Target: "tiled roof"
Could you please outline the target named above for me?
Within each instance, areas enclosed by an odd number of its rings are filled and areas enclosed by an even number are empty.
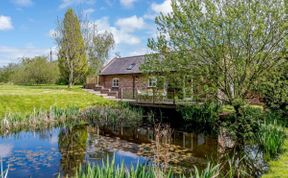
[[[119,58],[115,58],[110,61],[107,65],[105,65],[100,74],[101,75],[108,75],[125,74],[132,74],[141,73],[140,68],[139,70],[141,63],[142,65],[145,61],[145,55],[140,55],[142,56],[135,56]]]

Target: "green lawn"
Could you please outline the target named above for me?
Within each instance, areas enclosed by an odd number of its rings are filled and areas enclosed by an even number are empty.
[[[277,160],[270,161],[268,164],[269,164],[269,169],[268,173],[263,175],[262,177],[265,178],[281,178],[288,177],[288,139],[287,137],[283,146],[284,151],[279,157]],[[288,129],[286,129],[286,133],[288,134]]]
[[[93,105],[109,105],[113,103],[105,99],[92,94],[86,92],[82,90],[80,86],[76,86],[71,89],[68,89],[67,86],[52,85],[30,86],[4,85],[0,85],[0,117],[1,119],[5,114],[9,113],[30,114],[34,109],[38,110],[41,109],[45,110],[50,108],[51,106],[55,106],[63,108],[70,106],[74,106],[82,108],[87,107]]]

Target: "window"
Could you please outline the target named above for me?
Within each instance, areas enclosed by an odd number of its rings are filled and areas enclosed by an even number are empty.
[[[119,87],[119,79],[117,78],[113,78],[112,83],[112,87]]]
[[[154,76],[153,78],[149,78],[148,83],[148,87],[156,87],[157,83],[157,80]]]
[[[137,64],[133,63],[126,69],[128,70],[132,70],[135,65]]]

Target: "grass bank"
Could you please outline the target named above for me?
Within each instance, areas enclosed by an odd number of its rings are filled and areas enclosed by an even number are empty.
[[[288,139],[287,136],[283,145],[283,153],[281,154],[280,155],[278,159],[274,160],[268,162],[269,166],[269,170],[268,173],[265,174],[261,177],[266,178],[278,178],[287,177],[288,173]],[[286,129],[286,135],[288,135],[288,129]]]
[[[0,118],[4,118],[5,114],[11,113],[24,114],[29,114],[35,110],[48,110],[52,106],[60,108],[65,108],[73,106],[80,108],[84,108],[89,106],[100,105],[113,105],[113,102],[112,102],[100,97],[86,92],[81,89],[81,86],[76,86],[70,89],[67,88],[67,86],[52,85],[30,86],[6,85],[0,85]]]

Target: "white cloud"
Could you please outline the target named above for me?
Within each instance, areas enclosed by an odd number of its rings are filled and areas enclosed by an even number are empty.
[[[93,13],[95,12],[95,9],[91,8],[90,8],[83,10],[83,12],[82,13],[84,17],[88,17]]]
[[[158,4],[159,3],[153,3],[151,4],[149,13],[145,14],[144,17],[145,19],[149,19],[154,20],[156,16],[157,16],[161,13],[165,14],[163,15],[167,15],[167,14],[172,12],[172,8],[171,3],[172,5],[172,0],[164,0],[163,2]]]
[[[130,17],[124,18],[117,20],[116,25],[121,29],[128,32],[132,32],[136,30],[137,29],[141,29],[145,28],[145,23],[143,18],[142,17],[138,17],[135,15]]]
[[[130,56],[142,55],[151,53],[151,50],[147,48],[141,47],[143,48],[139,48],[135,50],[130,51],[128,54]]]
[[[128,8],[133,6],[136,1],[137,0],[120,0],[120,2],[123,6]]]
[[[108,17],[105,17],[100,19],[96,21],[95,22],[96,26],[97,24],[97,28],[100,33],[105,31],[109,31],[110,32],[114,35],[114,39],[117,45],[118,44],[124,44],[133,45],[138,44],[142,41],[136,36],[135,36],[129,32],[119,28],[110,25]]]
[[[60,9],[66,8],[72,5],[85,4],[94,4],[95,2],[95,0],[62,0],[62,1],[59,7],[62,8]]]
[[[159,13],[167,14],[171,12],[172,12],[172,6],[171,8],[172,1],[170,0],[164,0],[164,2],[159,4],[155,3],[152,3],[151,8],[154,12]]]
[[[19,6],[23,7],[27,7],[33,5],[33,4],[32,0],[11,0],[11,2]]]
[[[26,57],[32,57],[45,55],[46,56],[49,54],[50,50],[49,48],[37,48],[30,44],[28,44],[27,47],[20,48],[7,46],[0,46],[0,66],[2,65],[6,65],[10,63],[14,63],[19,62],[19,58]]]
[[[13,27],[11,17],[7,16],[0,16],[0,31],[3,30],[3,31],[5,30],[9,30],[13,29]]]

